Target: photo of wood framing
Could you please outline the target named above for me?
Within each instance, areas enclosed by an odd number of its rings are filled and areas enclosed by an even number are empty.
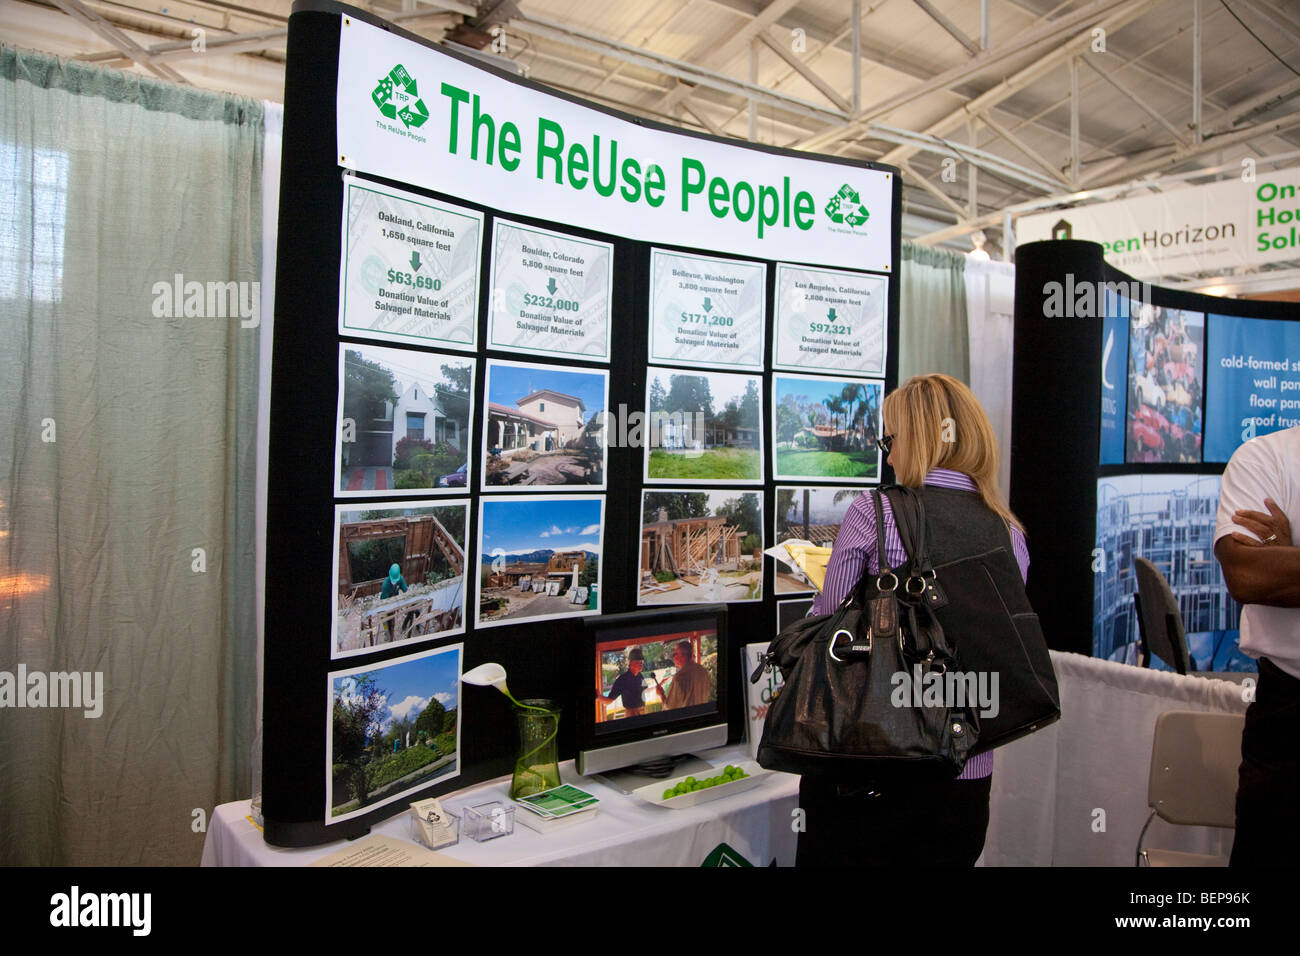
[[[638,605],[756,601],[762,599],[762,496],[758,492],[733,490],[721,491],[643,490],[639,572]]]
[[[370,508],[336,507],[335,556],[336,598],[332,655],[337,658],[366,653],[380,647],[463,633],[468,502],[415,502],[404,508]]]

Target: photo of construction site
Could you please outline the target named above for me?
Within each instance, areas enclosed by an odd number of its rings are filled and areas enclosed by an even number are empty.
[[[479,599],[476,626],[482,627],[599,613],[600,558],[603,538],[603,498],[596,496],[509,497],[484,498],[480,503]]]
[[[759,492],[728,491],[643,490],[638,598],[638,605],[658,605],[755,601],[762,600],[762,561],[763,541],[762,496]]]
[[[468,501],[413,502],[402,508],[372,508],[336,507],[335,562],[336,598],[331,657],[338,658],[365,653],[380,647],[463,633]]]
[[[774,591],[777,595],[809,592],[820,589],[831,550],[846,512],[864,489],[843,487],[778,487],[776,491],[775,546],[769,553],[778,552],[775,567]]]

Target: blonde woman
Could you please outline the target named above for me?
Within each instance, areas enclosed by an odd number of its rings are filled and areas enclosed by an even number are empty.
[[[930,559],[936,564],[1010,545],[1024,579],[1030,561],[1022,527],[1003,501],[997,486],[998,454],[996,439],[986,414],[968,386],[949,376],[937,373],[914,377],[884,399],[882,446],[899,484],[918,489],[926,507]],[[939,866],[972,866],[981,854],[988,821],[993,753],[987,752],[971,758],[959,778],[939,783],[863,786],[806,775],[801,779],[800,806],[805,812],[805,830],[800,834],[797,861],[800,866],[917,864]],[[822,592],[814,603],[813,614],[833,612],[865,573],[878,573],[880,566],[872,495],[863,494],[851,505],[837,534]],[[907,559],[887,496],[883,502],[885,551],[888,565],[896,568]]]

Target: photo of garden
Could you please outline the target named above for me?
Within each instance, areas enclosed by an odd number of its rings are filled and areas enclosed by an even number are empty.
[[[878,444],[883,383],[869,380],[822,378],[777,374],[773,378],[773,427],[775,439],[775,476],[777,480],[809,478],[832,478],[866,483],[879,480],[881,456]]]
[[[345,819],[397,799],[440,779],[459,775],[458,720],[462,645],[458,644],[374,665],[330,675],[330,709],[327,787],[327,820]]]
[[[338,657],[367,652],[375,647],[464,631],[465,554],[468,502],[414,502],[403,508],[336,509],[335,579],[337,584],[333,656]]]
[[[373,346],[341,345],[339,418],[337,462],[338,494],[343,497],[424,491],[436,493],[466,488],[469,413],[473,390],[473,361],[464,357]]]
[[[645,479],[649,482],[679,481],[761,483],[763,478],[761,403],[761,377],[742,374],[679,372],[654,367],[648,369],[647,406],[649,417]]]

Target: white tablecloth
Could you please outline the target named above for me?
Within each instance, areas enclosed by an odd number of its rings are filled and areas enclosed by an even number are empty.
[[[798,795],[798,776],[769,774],[750,790],[683,809],[662,808],[623,794],[592,778],[580,777],[569,762],[560,765],[563,782],[572,783],[601,797],[599,809],[592,819],[542,835],[517,823],[513,833],[479,844],[462,837],[460,844],[437,851],[482,866],[699,866],[713,854],[734,863],[738,857],[756,866],[793,865],[797,837],[791,825]],[[211,819],[202,857],[202,866],[305,866],[347,846],[345,840],[307,849],[281,849],[265,844],[260,830],[250,821],[248,800],[218,806]],[[495,799],[507,802],[508,777],[439,798],[447,810]],[[718,768],[749,758],[744,745],[701,755]],[[406,811],[372,828],[372,832],[408,840]],[[714,854],[724,843],[729,850]]]

